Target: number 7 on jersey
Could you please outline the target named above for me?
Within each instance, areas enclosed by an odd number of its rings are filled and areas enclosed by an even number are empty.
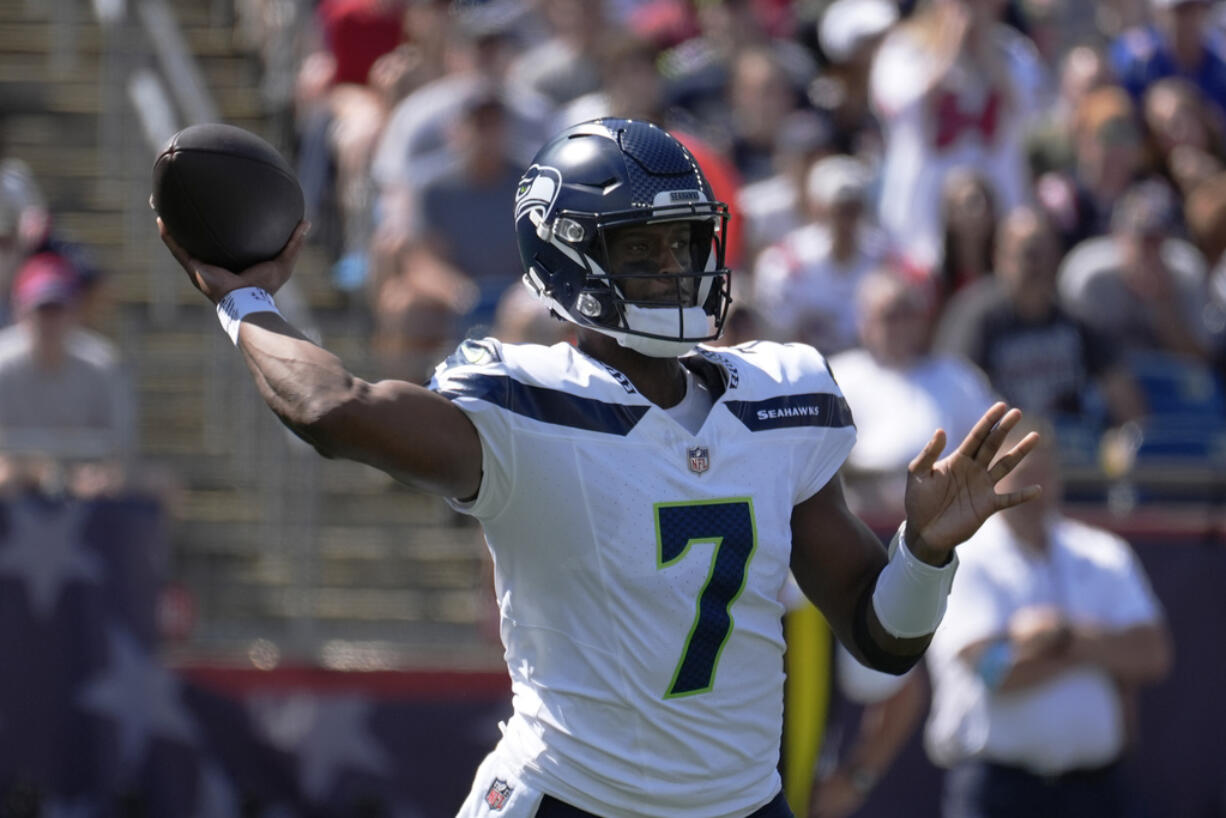
[[[726,499],[655,504],[654,511],[658,550],[657,568],[663,569],[685,558],[694,544],[714,544],[708,575],[698,595],[695,617],[665,697],[672,698],[708,692],[713,684],[716,665],[734,626],[730,609],[745,587],[748,564],[756,549],[756,527],[751,498]]]

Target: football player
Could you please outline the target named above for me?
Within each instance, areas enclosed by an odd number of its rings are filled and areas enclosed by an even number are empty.
[[[997,459],[997,450],[1020,414],[996,404],[952,454],[940,460],[945,433],[938,431],[910,465],[906,520],[888,551],[844,503],[838,471],[855,438],[851,415],[821,355],[811,347],[758,342],[727,349],[701,345],[719,337],[730,299],[730,276],[722,254],[728,216],[690,153],[671,134],[648,122],[606,119],[570,127],[541,149],[517,190],[514,215],[526,283],[547,310],[577,326],[578,345],[510,345],[491,339],[467,341],[438,369],[428,388],[397,381],[366,383],[284,321],[270,297],[288,278],[306,229],[302,224],[280,257],[237,275],[190,259],[162,230],[163,239],[198,288],[218,306],[219,317],[247,360],[261,394],[280,419],[325,456],[350,458],[381,468],[412,487],[439,495],[482,522],[493,560],[514,711],[497,746],[480,766],[459,816],[650,816],[730,818],[790,816],[777,771],[784,677],[780,594],[790,569],[846,646],[866,665],[901,674],[918,661],[940,619],[957,561],[953,549],[994,512],[1034,497],[1034,486],[1001,496],[993,487],[1036,443],[1033,434]]]

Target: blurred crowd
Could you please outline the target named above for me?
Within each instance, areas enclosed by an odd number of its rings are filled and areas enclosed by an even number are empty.
[[[283,95],[316,238],[330,259],[333,284],[371,317],[373,349],[389,374],[419,381],[457,338],[492,332],[509,340],[558,341],[567,331],[524,296],[510,210],[514,188],[531,155],[554,131],[604,114],[651,119],[678,134],[706,169],[717,196],[733,205],[729,242],[735,302],[726,344],[757,338],[812,343],[827,355],[853,406],[862,436],[851,467],[866,474],[897,473],[935,424],[957,439],[994,395],[1056,420],[1090,457],[1126,469],[1145,440],[1162,441],[1160,410],[1208,424],[1180,437],[1178,453],[1209,456],[1221,442],[1221,373],[1226,354],[1226,14],[1207,0],[971,0],[788,2],[784,0],[321,0],[301,28],[293,86]],[[254,41],[272,36],[274,0],[246,0],[243,21]],[[1188,406],[1169,399],[1172,372],[1200,384]],[[894,492],[891,482],[872,480],[872,493]]]
[[[137,445],[137,414],[133,387],[116,345],[101,332],[106,310],[105,278],[85,248],[61,236],[42,190],[25,163],[12,157],[0,160],[0,495],[32,488],[53,495],[68,493],[83,497],[116,495],[128,487]]]
[[[551,134],[576,122],[607,115],[650,119],[677,133],[706,170],[718,197],[733,206],[728,239],[735,302],[724,343],[761,339],[812,343],[828,357],[857,417],[861,440],[849,464],[853,494],[862,508],[898,500],[900,470],[934,425],[956,439],[996,396],[1055,421],[1065,454],[1121,474],[1147,451],[1208,459],[1226,450],[1226,8],[1205,0],[349,0],[236,0],[236,30],[263,63],[265,100],[282,119],[332,285],[366,322],[380,374],[422,381],[459,338],[491,333],[510,341],[557,342],[568,335],[523,289],[511,214],[515,187],[530,157]],[[122,462],[133,446],[134,410],[115,350],[95,331],[100,276],[80,250],[60,240],[36,182],[18,160],[8,159],[0,195],[0,364],[0,433],[10,454],[23,440],[97,449]],[[87,429],[91,444],[55,432],[65,426]],[[13,473],[12,455],[0,465],[0,482]]]

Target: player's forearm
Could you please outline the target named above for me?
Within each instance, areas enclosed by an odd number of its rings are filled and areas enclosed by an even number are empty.
[[[1047,681],[1069,670],[1074,665],[1066,656],[1049,656],[1045,655],[1019,659],[1012,664],[1001,679],[995,691],[999,693],[1007,693],[1026,689]]]
[[[1072,662],[1094,664],[1121,681],[1136,683],[1147,683],[1161,680],[1169,671],[1173,659],[1170,641],[1164,628],[1158,625],[1142,625],[1122,630],[1110,630],[1089,626],[1074,626],[1067,654]]]
[[[1073,665],[1065,649],[1067,641],[1062,646],[1053,642],[1050,647],[1039,650],[1011,639],[1006,635],[1002,634],[981,640],[966,646],[959,651],[959,657],[980,679],[986,688],[994,693],[1007,693],[1025,689],[1042,683],[1070,669]]]
[[[269,407],[286,426],[326,455],[331,454],[326,436],[321,433],[322,422],[349,399],[356,382],[338,357],[313,343],[276,313],[257,313],[244,320],[239,333],[239,345],[261,395]]]

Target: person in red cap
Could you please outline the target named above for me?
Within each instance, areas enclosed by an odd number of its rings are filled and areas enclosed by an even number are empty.
[[[77,317],[80,277],[66,257],[45,251],[29,258],[18,270],[11,293],[16,323],[0,331],[0,458],[41,459],[55,462],[106,461],[119,463],[131,453],[134,437],[134,414],[130,390],[113,347],[102,338],[79,327]]]

